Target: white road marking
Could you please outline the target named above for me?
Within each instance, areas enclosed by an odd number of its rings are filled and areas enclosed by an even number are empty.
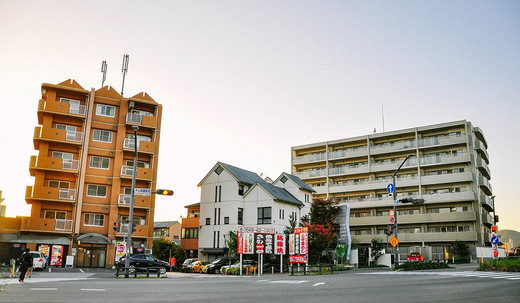
[[[85,272],[81,269],[78,269],[83,273]]]
[[[57,290],[57,288],[30,288],[30,290],[41,291],[46,290],[53,291]]]
[[[101,292],[106,290],[104,289],[79,289],[82,291],[100,291]]]
[[[313,287],[325,284],[325,282],[321,282],[319,283],[315,283],[313,286]]]
[[[358,274],[379,275],[437,275],[441,276],[464,277],[471,277],[480,278],[497,279],[520,280],[520,274],[516,273],[500,272],[478,272],[480,271],[472,272],[462,272],[458,271],[452,272],[423,272],[419,271],[415,272],[398,271],[386,272],[362,273]]]
[[[280,280],[278,281],[271,281],[267,283],[274,284],[300,284],[305,283],[310,281],[302,281],[286,280]]]

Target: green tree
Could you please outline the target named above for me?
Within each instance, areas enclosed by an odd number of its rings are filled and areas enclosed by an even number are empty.
[[[238,254],[238,250],[237,252],[238,246],[238,233],[233,231],[229,231],[225,236],[225,243],[224,254],[228,256],[229,257],[236,257]]]
[[[170,257],[175,257],[176,261],[176,265],[182,264],[185,259],[185,253],[183,249],[178,245],[168,240],[164,239],[158,239],[153,241],[152,255],[161,260],[168,262]]]
[[[302,225],[308,227],[309,235],[309,258],[311,263],[321,263],[321,258],[324,252],[335,247],[336,243],[336,236],[338,231],[335,222],[339,212],[338,201],[331,199],[317,199],[312,202],[309,215],[302,218]]]
[[[371,256],[375,263],[377,263],[377,261],[383,253],[382,254],[382,250],[384,247],[383,243],[381,238],[377,237],[376,237],[371,240]]]
[[[453,242],[451,246],[451,252],[459,262],[469,262],[470,258],[470,255],[469,244],[463,241],[458,240],[454,242]]]

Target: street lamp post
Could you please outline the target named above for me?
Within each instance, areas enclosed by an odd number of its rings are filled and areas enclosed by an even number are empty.
[[[125,278],[129,278],[129,272],[130,256],[132,243],[133,221],[133,211],[135,199],[135,188],[136,184],[137,164],[138,155],[137,136],[137,132],[140,128],[137,126],[133,126],[132,128],[134,132],[134,150],[135,154],[134,157],[133,170],[131,192],[131,198],[129,212],[128,233],[128,237],[126,249],[125,268]]]
[[[394,225],[394,233],[397,240],[398,238],[398,226],[397,222],[398,218],[396,200],[397,200],[396,181],[395,183],[396,175],[407,160],[412,156],[414,155],[410,154],[404,160],[394,173],[392,177],[393,187],[394,193],[393,191],[393,195],[394,207],[393,205],[394,211],[395,220]],[[398,267],[399,264],[399,248],[398,243],[397,243],[395,251],[394,262]]]

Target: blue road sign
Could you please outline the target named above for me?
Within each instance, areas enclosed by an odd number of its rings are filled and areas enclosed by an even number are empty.
[[[394,191],[394,185],[392,184],[388,184],[387,189],[388,193],[393,193]]]
[[[495,235],[494,234],[491,238],[491,240],[492,244],[497,245],[499,241],[499,238]]]

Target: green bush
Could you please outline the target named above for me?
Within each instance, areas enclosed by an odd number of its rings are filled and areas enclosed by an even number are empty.
[[[444,269],[449,268],[451,267],[447,264],[442,262],[406,262],[395,268],[398,270],[412,271],[413,270],[423,270],[440,269]]]
[[[499,259],[498,262],[498,266],[496,260],[489,260],[484,262],[480,264],[479,270],[494,270],[498,271],[515,272],[520,272],[520,258],[515,258],[517,259]]]

